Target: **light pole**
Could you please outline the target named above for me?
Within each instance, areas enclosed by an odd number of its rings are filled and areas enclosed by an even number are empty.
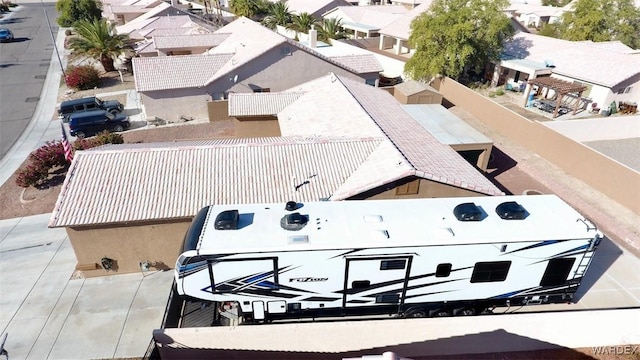
[[[55,37],[52,31],[50,22],[48,16],[46,12],[46,7],[45,9],[44,4],[41,0],[41,3],[43,7],[43,11],[45,16],[52,39],[53,44],[55,52],[57,56],[58,60],[63,76],[64,77],[66,83],[66,76],[64,68],[57,46]]]

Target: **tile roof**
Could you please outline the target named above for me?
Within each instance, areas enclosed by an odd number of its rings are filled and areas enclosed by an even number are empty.
[[[255,141],[248,139],[230,144],[226,140],[212,141],[207,144],[170,143],[163,147],[152,146],[139,147],[113,145],[105,148],[76,152],[50,220],[49,227],[81,226],[193,217],[201,207],[211,204],[260,203],[295,201],[316,201],[329,198],[362,165],[367,163],[372,155],[385,141],[381,139],[332,139],[272,138]]]
[[[172,56],[148,57],[137,57],[132,59],[134,74],[134,78],[137,91],[150,91],[197,87],[204,86],[207,79],[211,73],[214,73],[232,58],[233,54],[217,54],[215,55],[194,55]],[[178,69],[178,71],[168,71],[168,69]]]
[[[428,10],[431,5],[432,0],[425,0],[421,4],[412,9],[407,13],[403,15],[399,18],[381,29],[379,32],[380,34],[388,36],[405,40],[408,40],[410,33],[410,25],[414,18],[420,15],[424,12]]]
[[[310,135],[313,131],[320,135],[337,136],[344,133],[348,136],[366,135],[375,136],[375,132],[373,125],[391,141],[413,168],[416,176],[482,193],[493,195],[504,194],[499,189],[450,147],[441,143],[405,111],[400,103],[387,92],[353,80],[347,77],[332,74],[307,83],[307,88],[314,89],[278,114],[282,134],[290,136],[297,135]],[[341,110],[349,111],[336,119],[330,115]],[[307,119],[301,107],[307,107]],[[324,114],[325,109],[330,109],[329,117]],[[325,94],[335,94],[335,99]],[[292,113],[291,109],[296,107],[298,111]],[[315,92],[313,97],[307,96]],[[353,102],[358,103],[354,108]],[[299,86],[294,89],[300,91]]]
[[[154,17],[172,7],[171,5],[164,2],[162,2],[147,12],[126,23],[115,28],[117,34],[129,34],[138,29],[140,29],[146,25],[152,22]]]
[[[229,94],[228,105],[228,110],[229,116],[247,116],[276,115],[284,108],[292,103],[304,94],[301,92],[278,92],[274,93],[233,93]]]
[[[336,76],[325,76],[290,89],[287,91],[303,92],[304,95],[278,113],[278,117],[281,134],[285,136],[312,136],[383,137],[384,135],[346,88],[340,84]]]
[[[640,55],[627,52],[625,48],[610,42],[602,44],[590,42],[576,42],[548,37],[523,32],[515,35],[513,39],[506,43],[504,50],[505,58],[510,59],[524,59],[544,63],[551,60],[555,66],[553,73],[608,87],[613,87],[640,73]]]
[[[352,54],[354,55],[349,55],[331,56],[330,59],[348,68],[353,69],[359,74],[378,72],[382,72],[384,69],[380,63],[377,59],[374,54]]]
[[[241,17],[217,30],[215,34],[230,34],[224,42],[208,51],[209,54],[230,53],[234,54],[231,61],[224,65],[218,74],[212,72],[205,84],[208,84],[216,80],[220,74],[226,74],[256,58],[273,48],[279,45],[288,42],[286,38],[252,20],[244,17]]]
[[[164,37],[173,36],[198,35],[210,34],[211,31],[194,23],[191,23],[190,26],[185,27],[167,28],[157,28],[147,27],[136,32],[142,37],[149,39],[161,36],[166,36]]]
[[[172,36],[153,36],[153,40],[156,48],[161,49],[190,48],[195,47],[212,47],[217,46],[228,37],[228,34],[221,34],[208,33],[204,34],[196,34]]]

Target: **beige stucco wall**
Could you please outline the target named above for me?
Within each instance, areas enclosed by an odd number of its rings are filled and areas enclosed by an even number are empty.
[[[367,199],[371,200],[388,199],[403,199],[426,198],[457,197],[488,196],[486,195],[469,190],[425,179],[420,179],[419,184],[419,190],[417,194],[397,195],[396,190],[398,186],[391,184],[373,190],[350,198],[349,200],[362,200]],[[411,177],[406,180],[415,180],[415,177]]]
[[[207,101],[207,107],[209,122],[212,122],[231,119],[228,114],[228,100],[217,100],[213,101]]]
[[[589,185],[639,215],[640,212],[640,173],[629,168],[588,147],[552,130],[537,122],[529,120],[498,104],[449,78],[438,80],[432,85],[449,101],[454,104],[458,104],[473,116],[486,124],[502,135],[521,145],[562,169],[567,173]]]
[[[140,271],[139,263],[144,260],[156,265],[150,269],[164,270],[174,268],[175,262],[181,251],[183,239],[192,219],[184,219],[186,220],[163,223],[153,223],[130,226],[98,227],[90,228],[66,228],[70,240],[77,258],[77,269],[82,270],[85,277],[89,277],[136,272]],[[107,271],[98,266],[104,256],[116,260],[117,268],[112,271]]]
[[[281,136],[278,120],[272,116],[265,116],[263,117],[252,117],[234,118],[234,122],[236,137],[241,138],[264,137],[277,137]]]

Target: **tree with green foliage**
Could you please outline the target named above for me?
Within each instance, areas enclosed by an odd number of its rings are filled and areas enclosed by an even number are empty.
[[[102,11],[100,7],[100,3],[95,0],[58,0],[56,4],[56,9],[60,15],[59,16],[56,21],[62,27],[72,27],[75,22],[82,20],[92,21],[95,19],[100,19],[102,16]]]
[[[570,0],[542,0],[541,4],[544,6],[562,7],[566,5],[572,1]]]
[[[319,25],[318,34],[318,39],[322,41],[327,41],[330,39],[343,39],[347,37],[343,30],[342,26],[342,22],[341,18],[326,18],[317,24]]]
[[[504,42],[513,36],[514,32],[510,20],[502,11],[509,5],[508,0],[434,0],[429,10],[418,16],[412,21],[409,42],[416,51],[405,65],[405,72],[417,80],[428,80],[435,76],[446,76],[457,78],[467,69],[483,68],[488,62],[498,60],[502,52]]]
[[[239,16],[243,16],[252,19],[260,12],[260,5],[258,1],[252,0],[230,0],[229,5],[231,10],[235,15]]]
[[[316,24],[317,20],[314,16],[306,12],[301,13],[301,14],[293,16],[291,24],[289,26],[290,29],[296,31],[297,33],[301,32],[308,33],[312,26],[312,25]]]
[[[127,42],[128,36],[114,34],[111,27],[105,19],[97,19],[92,21],[83,20],[76,22],[74,28],[77,36],[72,38],[69,43],[69,47],[71,51],[70,59],[76,59],[82,57],[86,57],[94,59],[100,62],[106,72],[115,71],[114,60],[131,47]]]
[[[636,7],[633,0],[578,0],[573,3],[571,10],[564,13],[560,21],[556,26],[559,37],[567,40],[578,41],[589,40],[597,42],[617,40],[634,49],[640,49],[640,8]]]
[[[276,26],[280,26],[287,27],[291,24],[293,17],[286,3],[286,0],[282,0],[270,4],[268,8],[268,12],[262,21],[262,24],[271,29],[276,29]]]

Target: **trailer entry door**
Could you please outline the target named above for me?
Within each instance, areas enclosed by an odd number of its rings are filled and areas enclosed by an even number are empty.
[[[412,256],[403,256],[399,257],[350,258],[346,258],[345,280],[343,298],[343,306],[347,307],[385,305],[401,305],[404,301],[407,281],[410,273],[411,260]]]

